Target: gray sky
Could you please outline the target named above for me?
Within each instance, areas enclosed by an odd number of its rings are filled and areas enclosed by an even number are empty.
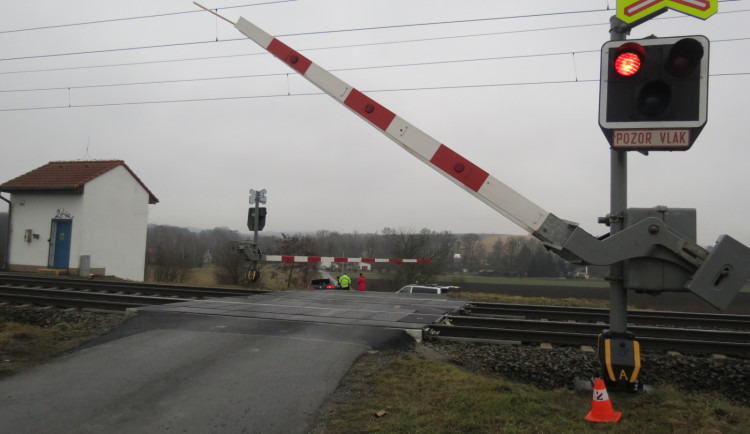
[[[245,232],[249,189],[268,189],[268,231],[289,233],[322,230],[373,232],[389,227],[457,232],[524,234],[521,229],[432,170],[270,56],[228,24],[195,7],[191,1],[31,0],[4,3],[0,21],[0,130],[3,134],[0,178],[5,181],[53,160],[123,159],[161,201],[150,209],[149,222],[209,229],[220,225]],[[597,124],[600,46],[609,39],[608,18],[614,14],[615,0],[585,0],[517,2],[482,0],[300,0],[253,5],[249,0],[202,0],[204,4],[235,22],[240,15],[279,38],[558,217],[577,222],[594,236],[608,231],[596,219],[609,211],[609,148]],[[744,53],[750,45],[750,0],[719,2],[719,13],[705,21],[672,11],[635,29],[629,38],[702,34],[711,39],[709,121],[693,148],[684,152],[629,153],[629,207],[666,206],[698,209],[698,243],[711,244],[724,232],[750,245],[746,180],[750,161],[746,126],[750,61]]]

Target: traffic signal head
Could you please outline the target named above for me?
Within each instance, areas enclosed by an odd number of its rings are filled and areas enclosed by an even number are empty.
[[[634,149],[663,149],[676,150],[689,148],[697,135],[706,123],[708,75],[708,40],[703,36],[659,38],[625,41],[613,41],[605,43],[602,49],[601,81],[600,86],[600,115],[599,122],[613,147],[622,147]],[[631,134],[634,130],[640,134]]]
[[[255,219],[256,218],[255,214],[256,208],[254,207],[248,207],[248,214],[247,225],[248,229],[252,231],[256,230]],[[260,231],[264,228],[266,220],[267,211],[265,207],[258,207],[258,219],[257,230]]]

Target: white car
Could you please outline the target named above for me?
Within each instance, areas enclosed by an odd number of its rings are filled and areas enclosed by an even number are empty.
[[[405,286],[398,290],[397,293],[423,294],[435,294],[439,295],[448,292],[452,287],[436,286],[418,285],[414,284]]]

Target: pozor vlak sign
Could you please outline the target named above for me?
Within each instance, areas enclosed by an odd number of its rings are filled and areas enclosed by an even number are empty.
[[[690,148],[707,121],[708,67],[709,41],[704,35],[606,42],[602,48],[601,65],[599,123],[612,148],[635,150],[686,150]]]

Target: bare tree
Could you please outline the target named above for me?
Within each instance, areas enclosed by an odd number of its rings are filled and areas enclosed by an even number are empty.
[[[206,239],[202,247],[210,252],[217,267],[214,272],[215,277],[217,282],[221,284],[239,285],[246,283],[248,266],[243,260],[243,258],[232,250],[232,242],[241,240],[241,235],[236,231],[231,230],[227,228],[216,228],[210,231],[202,231],[201,237]]]
[[[150,226],[147,231],[146,276],[152,280],[164,282],[181,282],[185,278],[187,271],[192,264],[188,254],[195,243],[195,239],[187,229],[170,226]]]
[[[287,255],[298,255],[303,256],[316,255],[315,239],[311,236],[298,234],[294,235],[283,234],[278,247],[280,251]],[[283,263],[282,268],[288,272],[287,277],[287,290],[294,284],[304,287],[307,283],[317,271],[317,263],[307,263],[297,264],[291,262],[289,263]]]
[[[455,236],[447,232],[438,233],[423,228],[419,233],[415,233],[413,229],[398,229],[384,228],[383,234],[393,256],[399,258],[410,258],[414,259],[429,258],[433,262],[421,264],[410,264],[406,263],[397,265],[393,274],[394,286],[419,282],[428,282],[445,270],[447,266],[451,263],[456,241]]]
[[[481,239],[477,234],[470,233],[461,236],[457,246],[461,257],[461,263],[465,269],[476,270],[480,268],[480,265],[486,254],[484,247],[481,243]]]

